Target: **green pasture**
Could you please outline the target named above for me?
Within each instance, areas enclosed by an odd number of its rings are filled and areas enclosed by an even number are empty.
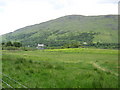
[[[44,50],[28,51],[8,50],[10,51],[4,50],[2,53],[2,68],[3,74],[7,75],[18,82],[22,84],[22,85],[18,85],[18,84],[4,76],[4,75],[2,77],[5,82],[11,86],[15,88],[23,88],[23,85],[27,87],[28,88],[118,88],[118,52],[117,50],[103,49],[98,49],[78,48],[74,48],[70,49],[48,49]],[[5,88],[9,88],[9,86],[4,83],[3,82],[3,87]]]

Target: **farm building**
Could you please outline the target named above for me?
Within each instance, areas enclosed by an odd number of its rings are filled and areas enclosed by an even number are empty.
[[[36,48],[39,49],[44,49],[44,46],[46,45],[42,44],[38,44]]]

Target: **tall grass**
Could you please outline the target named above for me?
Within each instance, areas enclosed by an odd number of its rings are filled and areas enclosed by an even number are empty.
[[[104,50],[100,50],[96,49],[93,50],[89,49],[83,50],[79,49],[70,49],[70,53],[68,49],[67,48],[67,53],[66,51],[62,51],[62,52],[57,49],[57,51],[55,50],[50,51],[52,50],[39,51],[41,50],[33,51],[7,51],[3,51],[3,59],[2,57],[3,63],[3,72],[21,83],[26,86],[30,88],[117,88],[118,86],[118,77],[110,73],[105,72],[93,66],[91,62],[96,62],[102,66],[103,67],[105,67],[105,65],[101,63],[106,63],[107,61],[107,69],[111,69],[112,67],[112,65],[117,66],[117,51],[109,50],[104,52]],[[6,80],[9,84],[14,86],[16,88],[20,88],[20,86],[9,81],[8,82],[4,76],[2,80]],[[117,73],[117,71],[115,70],[111,70],[113,71]],[[4,87],[8,87],[4,84],[3,85]]]

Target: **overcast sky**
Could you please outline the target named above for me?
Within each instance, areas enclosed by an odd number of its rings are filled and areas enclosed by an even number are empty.
[[[75,14],[80,15],[87,15],[85,16],[92,15],[101,15],[114,14],[118,14],[118,1],[120,0],[0,0],[0,35],[3,34],[14,31],[17,29],[30,25],[31,25],[43,22],[60,17],[62,16]]]

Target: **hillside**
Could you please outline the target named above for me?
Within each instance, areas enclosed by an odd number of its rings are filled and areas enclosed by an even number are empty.
[[[19,41],[23,43],[23,45],[28,46],[26,45],[35,46],[39,43],[43,43],[49,46],[61,46],[68,43],[75,42],[75,43],[78,42],[82,43],[85,42],[89,43],[93,42],[110,43],[118,43],[118,19],[117,15],[109,15],[91,16],[73,15],[70,15],[62,17],[56,19],[45,22],[38,24],[33,25],[22,28],[19,29],[13,32],[6,34],[2,35],[2,38],[3,42],[6,41]]]

